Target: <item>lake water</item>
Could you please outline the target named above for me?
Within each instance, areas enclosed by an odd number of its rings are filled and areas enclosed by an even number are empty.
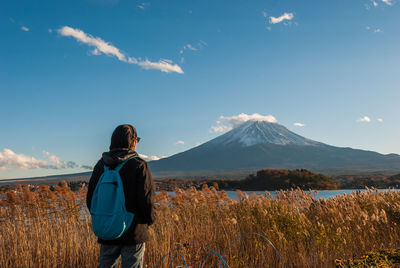
[[[362,189],[345,189],[341,190],[321,190],[317,191],[318,193],[317,198],[320,199],[328,199],[334,197],[338,195],[350,194],[354,192],[365,192],[368,190]],[[226,191],[227,194],[229,198],[233,199],[237,199],[237,195],[236,191]],[[253,192],[257,194],[263,194],[266,192],[264,191],[243,191],[246,193],[251,197],[250,193]],[[400,189],[380,189],[377,191],[381,192],[388,191],[396,191],[396,192],[400,191]],[[269,192],[273,197],[276,195],[276,191],[269,191]],[[308,193],[310,191],[304,191]]]
[[[317,196],[318,199],[328,199],[334,197],[338,195],[350,194],[354,192],[365,192],[368,190],[364,189],[344,189],[340,190],[321,190],[317,191],[318,195]],[[228,197],[232,199],[237,199],[237,195],[236,191],[226,191]],[[250,195],[252,192],[258,194],[265,194],[265,191],[243,191],[251,197],[251,195]],[[377,191],[381,192],[390,191],[395,191],[399,193],[400,189],[380,189]],[[274,198],[276,194],[276,191],[268,191]],[[169,193],[173,195],[175,194],[172,192],[167,192]],[[310,191],[303,191],[307,193]]]

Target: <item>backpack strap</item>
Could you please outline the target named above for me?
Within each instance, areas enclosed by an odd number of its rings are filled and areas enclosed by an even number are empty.
[[[137,155],[133,156],[127,159],[121,163],[116,166],[114,170],[117,172],[119,172],[121,168],[125,165],[125,163],[132,159],[137,157]]]

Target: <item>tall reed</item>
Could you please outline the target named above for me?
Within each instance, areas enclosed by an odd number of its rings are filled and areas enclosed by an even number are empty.
[[[218,192],[212,187],[205,186],[200,191],[193,188],[186,190],[176,189],[174,195],[164,192],[159,193],[156,197],[158,219],[150,229],[152,239],[146,244],[145,267],[152,267],[167,253],[178,247],[182,248],[169,254],[158,267],[168,267],[173,259],[172,268],[183,264],[183,256],[190,267],[199,267],[204,260],[204,267],[217,267],[221,262],[218,256],[214,254],[209,255],[211,249],[223,255],[235,238],[246,233],[257,233],[269,239],[277,249],[287,267],[331,267],[335,265],[335,259],[346,259],[362,256],[364,252],[387,248],[398,248],[400,244],[400,192],[378,192],[373,189],[363,192],[340,196],[328,200],[316,198],[317,192],[307,193],[300,190],[280,191],[274,198],[270,194],[249,196],[245,193],[238,191],[238,200],[229,199],[224,191]],[[99,247],[91,230],[88,212],[84,204],[86,188],[73,193],[64,182],[52,191],[48,186],[41,186],[36,191],[32,191],[26,186],[0,194],[0,267],[96,267],[99,251]],[[279,267],[281,264],[278,256],[268,241],[257,235],[246,235],[237,241],[230,249],[225,258],[230,267]]]

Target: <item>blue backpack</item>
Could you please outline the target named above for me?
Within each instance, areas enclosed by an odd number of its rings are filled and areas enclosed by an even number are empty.
[[[90,212],[92,219],[92,229],[96,236],[101,239],[108,240],[116,239],[122,236],[128,229],[132,223],[134,216],[134,214],[126,210],[124,190],[121,178],[119,172],[127,161],[133,158],[133,156],[118,165],[114,170],[104,165],[104,172],[99,179],[93,194]]]

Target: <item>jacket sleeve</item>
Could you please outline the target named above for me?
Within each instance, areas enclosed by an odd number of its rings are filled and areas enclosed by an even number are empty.
[[[144,197],[143,202],[143,206],[144,218],[145,222],[149,225],[153,224],[156,218],[155,205],[154,207],[155,191],[155,185],[149,168],[146,162],[142,162],[144,163],[140,166],[139,172],[140,176],[143,176],[143,187],[140,191],[140,196]]]
[[[90,178],[88,186],[88,190],[86,198],[86,201],[87,207],[89,210],[90,211],[91,206],[91,202],[94,191],[98,181],[100,177],[104,170],[102,167],[102,165],[101,161],[102,160],[98,161],[94,168]]]

